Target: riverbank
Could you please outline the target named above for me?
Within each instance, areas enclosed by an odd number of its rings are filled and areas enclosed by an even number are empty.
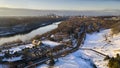
[[[2,45],[8,44],[6,45],[10,44],[15,43],[19,42],[17,43],[21,42],[19,43],[24,42],[29,41],[29,40],[37,35],[40,35],[52,30],[57,28],[59,23],[62,23],[60,22],[53,22],[57,24],[52,24],[42,27],[39,28],[34,30],[31,32],[27,34],[18,35],[10,37],[0,38],[0,43],[1,41],[0,45],[1,45],[4,44]],[[10,42],[12,43],[9,43]]]
[[[54,22],[63,21],[61,20],[66,20],[66,18],[64,17],[52,17],[43,16],[39,17],[14,17],[0,18],[0,22],[1,20],[0,25],[0,38],[7,37],[9,37],[14,36],[20,34],[18,35],[22,34],[26,34],[40,27],[42,27],[52,24]]]

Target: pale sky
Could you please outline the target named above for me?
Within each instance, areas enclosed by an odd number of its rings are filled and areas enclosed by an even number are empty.
[[[120,0],[0,0],[0,7],[16,8],[23,8],[36,9],[55,10],[102,10],[111,9],[109,10],[114,9],[119,9],[120,11]]]

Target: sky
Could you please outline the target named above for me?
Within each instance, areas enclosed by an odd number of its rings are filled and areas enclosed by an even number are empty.
[[[0,7],[16,8],[22,8],[35,9],[50,10],[111,10],[115,9],[120,10],[120,0],[0,0]]]

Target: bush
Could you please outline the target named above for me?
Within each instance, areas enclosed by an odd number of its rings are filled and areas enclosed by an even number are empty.
[[[118,34],[120,31],[120,22],[117,23],[112,26],[112,34]]]
[[[108,65],[109,68],[120,68],[120,57],[118,53],[116,56],[117,57],[113,57],[108,59],[108,56],[104,59],[107,59],[109,60]]]

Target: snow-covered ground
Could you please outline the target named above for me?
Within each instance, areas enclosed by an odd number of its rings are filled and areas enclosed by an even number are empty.
[[[112,36],[111,35],[111,30],[109,29],[105,30],[104,30],[98,33],[88,34],[87,34],[85,42],[82,48],[88,48],[93,49],[97,51],[110,56],[110,57],[115,56],[116,56],[117,52],[118,53],[120,54],[120,34]],[[108,68],[107,65],[108,61],[104,61],[104,56],[101,55],[92,51],[88,50],[84,50],[83,53],[84,53],[90,57],[94,62],[97,66],[97,68]],[[106,40],[107,37],[108,40]]]
[[[31,48],[36,45],[31,44],[27,44],[25,45],[23,45],[10,48],[12,49],[5,50],[7,49],[1,51],[4,52],[9,50],[11,54],[15,54],[14,53],[22,50],[23,49],[27,48]],[[51,47],[57,46],[61,44],[61,43],[56,42],[48,40],[43,40],[45,41],[40,41],[45,45],[49,45]],[[21,60],[21,56],[18,57],[6,58],[3,59],[3,61],[14,61]],[[0,56],[4,56],[4,53],[0,53]]]
[[[26,45],[22,45],[14,47],[13,47],[10,49],[9,50],[10,52],[14,53],[15,52],[21,51],[23,49],[27,48],[31,48],[36,45],[30,44],[24,44]],[[61,43],[56,42],[48,40],[43,40],[45,41],[40,41],[45,45],[49,45],[51,47],[57,46],[61,44]],[[8,50],[2,50],[2,52],[7,51],[8,51]],[[1,53],[0,55],[2,55]]]
[[[71,54],[65,57],[61,58],[59,58],[59,60],[55,65],[54,67],[57,68],[93,68],[91,64],[93,62],[97,67],[98,68],[108,68],[107,65],[108,61],[104,61],[105,56],[99,54],[95,52],[88,50],[78,50],[78,51]],[[87,34],[86,37],[86,39],[84,43],[82,48],[86,48],[93,49],[104,54],[111,56],[111,57],[117,55],[115,54],[120,53],[120,34],[112,36],[111,35],[111,30],[109,29],[105,29],[107,30],[103,30],[98,33],[96,32],[91,34]],[[36,68],[47,68],[49,67],[45,64],[41,65]],[[109,40],[106,40],[107,39]]]
[[[75,52],[64,57],[58,59],[58,60],[54,66],[54,68],[93,68],[93,63],[92,59],[91,61],[89,57],[84,54],[83,54],[81,50],[79,50]],[[41,65],[36,68],[49,68],[49,66],[45,64]]]
[[[23,49],[27,48],[31,48],[35,45],[31,44],[25,44],[27,45],[22,45],[14,47],[10,48],[12,49],[5,50],[7,49],[3,50],[2,51],[2,52],[7,51],[9,50],[11,53],[11,54],[15,52],[21,51]]]
[[[7,61],[11,62],[16,61],[22,59],[22,56],[20,56],[18,57],[7,58],[4,58],[3,61]]]
[[[104,61],[104,59],[105,57],[95,52],[88,50],[81,50],[81,49],[77,51],[64,57],[57,59],[60,61],[57,61],[54,67],[57,68],[93,68],[93,62],[97,67],[98,68],[108,68],[107,65],[108,61]],[[86,48],[93,49],[97,51],[110,56],[110,57],[114,56],[118,53],[120,53],[120,34],[112,36],[111,36],[110,32],[111,34],[111,30],[109,29],[105,29],[107,30],[103,30],[98,33],[96,32],[91,34],[87,34],[86,37],[86,39],[84,43],[82,48]],[[15,52],[16,51],[18,51],[26,47],[30,47],[30,48],[35,45],[29,44],[25,45],[19,46],[11,49],[9,49]],[[42,44],[53,46],[59,45],[60,43],[53,42],[51,41],[46,40],[41,42],[44,43]],[[38,68],[48,68],[48,65],[44,64],[37,67]],[[20,58],[19,56],[18,58]],[[6,60],[5,58],[4,60]]]

